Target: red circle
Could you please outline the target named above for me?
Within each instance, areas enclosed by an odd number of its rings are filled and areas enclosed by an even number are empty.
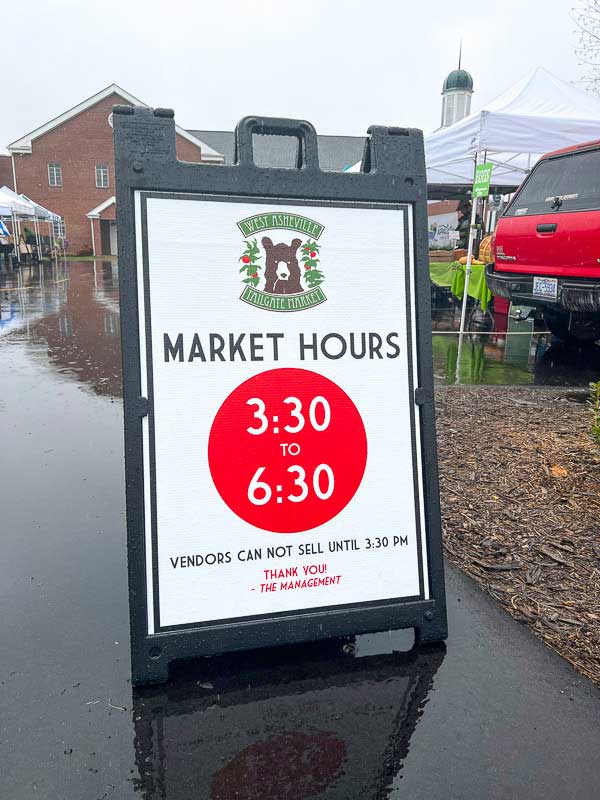
[[[236,755],[214,775],[211,787],[211,800],[279,800],[295,796],[299,800],[320,795],[340,777],[343,764],[347,757],[346,744],[330,732],[319,732],[309,733],[295,731],[281,734],[268,740],[253,743]]]
[[[250,257],[246,255],[245,254],[242,258],[243,263],[247,264],[250,263]]]
[[[208,462],[213,482],[222,499],[234,513],[248,523],[269,532],[288,533],[310,530],[331,520],[349,503],[360,485],[366,465],[367,441],[363,421],[354,403],[338,385],[320,374],[304,369],[282,368],[263,372],[245,381],[228,396],[217,412],[210,431],[208,446]],[[301,430],[289,432],[286,427],[299,428],[303,419]],[[331,415],[327,423],[327,407]],[[262,432],[250,433],[247,428]]]

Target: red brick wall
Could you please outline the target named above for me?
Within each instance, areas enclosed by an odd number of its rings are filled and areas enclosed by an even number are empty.
[[[195,163],[199,163],[202,161],[200,148],[178,135],[176,137],[176,152],[178,160]]]
[[[116,204],[112,204],[104,209],[100,214],[100,218],[105,220],[109,220],[116,221]]]
[[[13,187],[13,178],[11,157],[9,156],[0,155],[0,187],[5,185],[12,189]]]
[[[84,249],[92,250],[90,221],[85,214],[115,194],[113,131],[107,120],[114,104],[125,104],[124,99],[115,94],[100,101],[92,107],[33,141],[31,154],[14,155],[18,190],[42,205],[62,215],[66,224],[66,236],[70,243],[70,254],[77,254]],[[177,155],[181,160],[199,162],[201,158],[200,148],[177,135]],[[109,168],[109,187],[105,189],[95,188],[95,164],[106,164]],[[48,183],[48,163],[60,163],[62,170],[62,187],[51,187]]]

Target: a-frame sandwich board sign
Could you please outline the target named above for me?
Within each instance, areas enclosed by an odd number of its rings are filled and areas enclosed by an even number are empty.
[[[177,135],[172,110],[117,106],[114,112],[125,432],[128,546],[133,683],[166,681],[170,662],[182,658],[402,627],[414,627],[419,641],[444,639],[447,631],[443,575],[433,396],[425,172],[421,131],[373,126],[368,132],[360,173],[320,170],[317,135],[306,121],[248,117],[237,125],[235,164],[192,164],[176,160]],[[256,166],[252,143],[261,135],[279,157],[293,154],[286,168]]]

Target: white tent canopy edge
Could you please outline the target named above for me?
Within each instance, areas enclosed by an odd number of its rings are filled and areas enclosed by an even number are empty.
[[[487,161],[494,163],[493,186],[514,188],[520,184],[529,170],[544,153],[600,138],[600,98],[573,86],[542,67],[537,67],[513,86],[482,108],[450,127],[439,129],[424,137],[428,185],[472,185],[475,158],[478,153],[485,153]],[[361,164],[356,164],[350,171],[358,171]]]
[[[20,233],[19,221],[24,219],[33,221],[38,253],[41,253],[41,237],[39,226],[39,221],[48,222],[53,251],[55,250],[54,221],[62,219],[59,215],[36,203],[24,195],[17,194],[7,185],[0,187],[0,215],[11,219],[15,236],[15,240],[17,256],[20,261],[20,249],[18,241]]]
[[[487,161],[494,163],[493,184],[499,186],[517,186],[543,153],[552,151],[598,138],[600,134],[600,99],[560,79],[544,68],[538,67],[490,103],[451,127],[438,130],[425,137],[425,155],[428,172],[428,184],[456,184],[459,177],[466,185],[472,181],[474,157],[478,153],[485,153]]]

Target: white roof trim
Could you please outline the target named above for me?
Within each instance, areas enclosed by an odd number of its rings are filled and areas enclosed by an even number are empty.
[[[33,140],[54,129],[112,94],[116,94],[134,106],[148,107],[148,105],[113,83],[62,114],[56,117],[17,140],[7,146],[9,153],[31,153]],[[195,137],[186,130],[175,124],[176,131],[178,135],[200,148],[202,157],[207,156],[206,161],[223,161],[223,156],[211,147]]]
[[[86,214],[86,217],[92,219],[99,218],[101,213],[106,209],[112,205],[116,203],[116,197],[112,196],[103,202]]]

